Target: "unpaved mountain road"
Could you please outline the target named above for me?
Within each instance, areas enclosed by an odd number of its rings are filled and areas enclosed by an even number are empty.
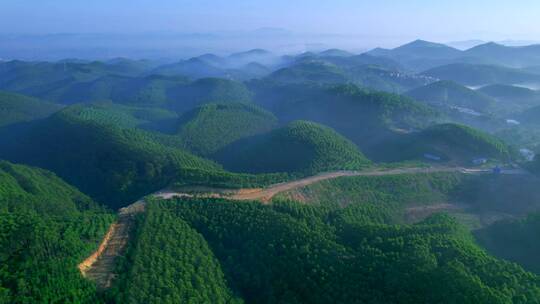
[[[154,197],[165,199],[169,199],[177,197],[191,197],[195,196],[202,197],[215,197],[241,201],[246,200],[257,200],[267,204],[276,194],[303,187],[322,181],[342,177],[365,176],[377,176],[405,174],[424,173],[453,172],[458,172],[468,174],[486,174],[491,172],[491,170],[475,169],[469,169],[462,167],[428,167],[424,168],[412,167],[410,168],[402,168],[382,170],[382,169],[362,171],[336,171],[325,173],[292,181],[272,185],[266,188],[261,188],[245,189],[224,191],[218,188],[204,188],[205,192],[197,191],[194,193],[189,191],[166,189],[160,191],[153,194]]]
[[[266,188],[243,189],[237,190],[227,190],[219,188],[205,187],[193,187],[197,192],[165,189],[149,196],[165,199],[171,199],[181,197],[206,197],[223,198],[240,201],[253,200],[269,203],[274,196],[283,192],[304,187],[322,181],[342,177],[365,176],[378,176],[423,173],[456,172],[467,174],[490,174],[492,170],[478,169],[470,169],[462,167],[438,167],[383,169],[360,171],[337,171],[325,173],[288,182],[273,185]],[[114,272],[116,257],[124,254],[130,237],[135,215],[144,212],[146,202],[142,199],[120,210],[118,220],[112,224],[97,250],[79,265],[79,269],[83,276],[95,282],[98,288],[105,289],[110,287],[112,280],[117,276]],[[504,170],[500,174],[528,174],[520,169]]]
[[[144,212],[144,201],[139,201],[127,207],[119,210],[118,220],[110,226],[97,251],[96,251],[81,263],[77,265],[82,275],[92,281],[94,281],[99,289],[105,289],[110,287],[113,280],[116,276],[114,272],[116,257],[122,255],[125,251],[129,240],[131,229],[134,224],[134,218],[136,214]]]

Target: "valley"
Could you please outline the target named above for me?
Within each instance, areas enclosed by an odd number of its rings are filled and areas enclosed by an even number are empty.
[[[540,296],[537,236],[540,208],[540,101],[537,47],[512,47],[491,43],[461,50],[439,43],[418,40],[392,49],[379,48],[360,53],[336,48],[285,54],[261,49],[215,54],[208,53],[170,60],[119,58],[93,60],[67,59],[56,61],[0,60],[0,303],[129,303],[246,303],[537,303]]]

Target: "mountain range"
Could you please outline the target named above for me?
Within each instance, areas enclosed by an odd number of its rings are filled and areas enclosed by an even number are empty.
[[[516,68],[522,68],[537,65],[540,61],[540,54],[539,56],[540,45],[534,45],[514,47],[504,45],[491,42],[481,44],[465,50],[461,50],[442,44],[429,42],[422,40],[421,39],[393,49],[382,49],[378,48],[370,51],[366,54],[393,59],[401,63],[407,68],[416,71],[423,71],[441,65],[458,63],[485,64],[501,65]]]

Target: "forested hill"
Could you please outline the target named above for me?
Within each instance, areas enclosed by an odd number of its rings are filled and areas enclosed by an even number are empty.
[[[114,209],[128,205],[143,196],[161,189],[173,183],[177,184],[211,185],[236,188],[260,186],[283,181],[288,178],[288,174],[258,175],[234,174],[227,172],[216,162],[196,156],[185,149],[186,141],[182,137],[147,131],[141,128],[161,129],[171,121],[177,123],[176,114],[162,109],[153,109],[119,105],[106,103],[75,105],[68,107],[48,118],[32,124],[12,137],[0,139],[0,156],[9,160],[39,166],[52,171],[96,200]],[[251,113],[258,123],[268,118],[270,127],[276,122],[272,115],[254,107],[238,104],[232,106],[231,111],[223,111],[233,115]],[[232,130],[240,130],[232,123],[228,123]],[[225,141],[235,140],[235,136]],[[235,108],[240,111],[235,113]],[[257,115],[262,115],[260,120]]]
[[[295,121],[282,128],[257,136],[238,141],[225,148],[217,154],[216,159],[227,168],[234,171],[258,173],[267,172],[292,172],[306,174],[313,174],[321,172],[337,170],[356,170],[367,166],[371,163],[358,149],[354,144],[331,129],[327,127],[311,122],[303,121]]]
[[[61,106],[33,98],[18,94],[0,91],[0,128],[14,124],[21,123],[44,118],[61,109]]]
[[[44,170],[0,161],[0,303],[97,303],[99,299],[94,285],[81,277],[76,266],[81,260],[97,247],[115,216],[103,208],[73,187],[67,184],[52,173]]]
[[[420,129],[433,123],[441,118],[440,112],[413,99],[399,95],[369,90],[352,85],[327,86],[309,85],[285,85],[257,82],[253,82],[249,85],[255,93],[254,98],[255,102],[272,111],[281,121],[307,120],[319,123],[330,127],[356,144],[370,157],[376,157],[377,151],[371,153],[371,149],[375,144],[394,138],[396,129],[407,130]]]
[[[34,168],[22,165],[17,165],[6,161],[0,160],[0,177],[1,183],[0,194],[1,210],[5,212],[29,211],[46,216],[61,216],[88,210],[100,211],[106,211],[88,197],[66,183],[51,172],[42,169]]]
[[[536,240],[536,236],[540,230],[540,217],[538,213],[534,213],[523,219],[517,220],[507,220],[498,222],[491,226],[475,232],[480,242],[480,243],[497,256],[512,261],[517,262],[525,268],[538,274],[540,273],[540,264],[537,257],[540,252],[540,248]]]
[[[227,201],[212,199],[179,199],[175,201],[155,201],[150,204],[144,219],[141,223],[136,246],[132,249],[133,265],[127,268],[131,275],[120,282],[117,297],[121,303],[152,303],[193,301],[203,303],[235,303],[242,300],[246,303],[452,303],[537,303],[540,293],[537,277],[514,264],[498,260],[488,255],[474,243],[470,234],[448,216],[438,215],[414,225],[392,225],[387,223],[389,210],[375,204],[356,204],[344,209],[327,206],[314,207],[290,202],[283,202],[265,206],[257,203]],[[168,244],[161,250],[153,250],[162,243]],[[170,285],[177,277],[180,284]],[[154,290],[164,290],[164,293],[155,294]],[[170,237],[172,231],[179,237]],[[185,243],[194,244],[186,248]]]
[[[180,118],[178,124],[178,135],[185,146],[190,150],[197,154],[205,156],[210,156],[226,146],[237,140],[270,131],[278,125],[278,120],[273,114],[254,105],[239,103],[234,103],[224,104],[221,103],[217,104],[208,104],[197,108],[187,113]]]
[[[179,181],[197,172],[214,171],[221,171],[220,167],[216,164],[192,155],[185,151],[163,145],[156,141],[147,133],[134,129],[124,129],[108,124],[102,124],[74,115],[69,109],[53,116],[39,123],[23,134],[4,153],[7,158],[49,169],[101,202],[106,203],[113,207],[127,205],[140,197],[164,187],[174,180]]]
[[[211,53],[184,59],[143,60],[119,59],[96,61],[68,59],[57,62],[0,61],[0,131],[0,304],[55,303],[428,303],[540,303],[538,248],[534,244],[540,206],[540,130],[540,76],[534,51],[540,48],[509,48],[491,44],[465,51],[426,41],[416,41],[392,50],[377,49],[364,55],[335,49],[283,56],[259,49],[227,55]]]
[[[406,95],[426,103],[441,107],[461,107],[475,110],[475,111],[483,113],[488,112],[495,102],[496,101],[488,96],[451,81],[439,81],[423,87],[417,88],[406,93]]]
[[[518,69],[494,65],[468,64],[458,63],[435,67],[424,72],[423,75],[443,80],[450,80],[463,85],[478,86],[482,86],[492,84],[510,84],[508,85],[519,83],[536,83],[540,82],[540,75],[531,73]]]
[[[420,132],[412,134],[404,140],[406,143],[398,149],[402,155],[405,156],[420,158],[427,153],[436,156],[453,163],[459,163],[466,166],[470,166],[475,159],[483,158],[494,160],[504,161],[513,157],[515,152],[509,146],[499,139],[489,134],[463,125],[455,124],[440,124],[428,128]]]
[[[137,128],[145,130],[156,131],[163,133],[173,132],[175,128],[178,119],[178,115],[174,112],[157,107],[145,107],[125,105],[109,102],[92,102],[94,103],[77,104],[67,107],[63,111],[64,114],[76,117],[81,120],[92,121],[98,124],[112,126],[124,129],[132,129]]]

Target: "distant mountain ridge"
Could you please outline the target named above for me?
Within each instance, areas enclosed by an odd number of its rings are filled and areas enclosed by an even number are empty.
[[[420,57],[428,56],[428,58],[444,58],[454,56],[459,56],[460,52],[459,50],[453,48],[443,44],[430,42],[423,40],[416,40],[406,44],[390,50],[388,49],[383,49],[379,48],[367,53],[376,56],[380,55],[401,56],[407,56],[414,55]]]
[[[472,109],[479,112],[486,112],[495,101],[487,95],[468,88],[451,81],[441,81],[429,84],[423,87],[417,88],[406,93],[406,95],[427,103],[432,105],[450,107],[460,107]]]
[[[518,46],[507,46],[493,42],[484,43],[465,50],[460,50],[444,44],[430,42],[422,40],[417,40],[393,49],[388,49],[376,48],[366,53],[369,55],[393,59],[399,62],[408,68],[417,71],[421,71],[441,65],[457,63],[488,64],[494,64],[517,68],[521,68],[540,65],[540,45]]]
[[[439,66],[428,70],[422,73],[423,75],[442,80],[449,80],[468,86],[482,86],[494,84],[505,84],[509,85],[522,84],[536,84],[540,83],[540,75],[524,71],[520,69],[513,68],[495,65],[462,63],[455,63]]]

